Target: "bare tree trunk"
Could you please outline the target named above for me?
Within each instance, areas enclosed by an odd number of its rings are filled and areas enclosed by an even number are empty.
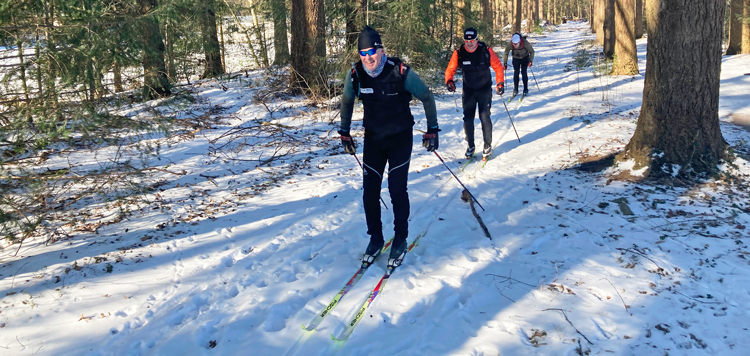
[[[637,52],[634,33],[635,23],[635,0],[615,0],[615,26],[616,32],[615,57],[612,75],[638,75],[638,71]]]
[[[118,93],[123,91],[122,79],[121,66],[116,60],[113,65],[113,72],[114,82],[115,92]]]
[[[257,39],[260,46],[259,50],[262,62],[261,62],[263,67],[268,67],[270,64],[268,54],[268,48],[267,41],[265,35],[265,22],[261,22],[258,17],[257,13],[254,6],[251,9],[251,15],[253,19],[253,28]]]
[[[726,52],[727,55],[741,54],[742,30],[742,18],[743,0],[730,0],[730,5],[728,9],[729,13],[729,31],[728,46]]]
[[[171,21],[167,19],[164,25],[165,47],[166,51],[165,56],[166,56],[166,60],[165,64],[170,82],[176,82],[177,78],[177,69],[175,64],[174,45],[174,33],[173,33]]]
[[[534,0],[526,0],[526,5],[524,8],[524,14],[523,16],[526,20],[526,33],[529,33],[534,27],[534,20],[531,16],[534,11]]]
[[[603,21],[604,35],[603,37],[604,41],[603,46],[604,56],[608,59],[612,59],[614,55],[614,49],[616,38],[614,18],[615,17],[614,0],[605,0],[605,6],[606,6],[604,19]]]
[[[715,40],[722,37],[725,1],[655,0],[647,2],[646,12],[648,27],[647,63],[642,108],[634,134],[624,151],[618,156],[618,160],[635,159],[635,169],[649,167],[648,176],[652,177],[676,174],[682,177],[691,177],[694,173],[715,172],[720,159],[724,157],[726,145],[720,131],[718,113],[721,58],[721,41]]]
[[[50,1],[44,1],[45,17],[45,37],[47,41],[44,54],[46,64],[45,68],[46,72],[43,94],[45,98],[45,104],[50,103],[51,107],[47,108],[46,112],[54,112],[58,119],[61,118],[61,114],[59,110],[59,104],[57,90],[55,83],[55,79],[57,72],[54,61],[50,53],[56,51],[56,44],[50,30],[55,20],[54,13],[55,15],[54,3]]]
[[[600,45],[604,45],[604,17],[606,6],[606,0],[592,0],[595,5],[595,12],[593,24],[596,35],[597,41]]]
[[[547,19],[546,18],[544,14],[544,0],[538,0],[537,17],[538,21],[539,20]]]
[[[553,24],[557,24],[557,22],[554,13],[555,4],[555,0],[548,0],[546,8],[546,19],[552,23]]]
[[[522,14],[522,0],[513,0],[515,1],[514,8],[515,13],[514,16],[515,18],[513,26],[513,32],[519,32],[519,34],[521,30]]]
[[[750,54],[750,0],[744,0],[743,9],[743,20],[741,42],[741,50],[742,54]]]
[[[142,55],[142,63],[144,71],[144,80],[143,95],[145,99],[151,99],[170,95],[171,91],[165,65],[164,58],[165,47],[160,33],[158,20],[149,12],[157,6],[157,0],[138,0],[138,4],[141,16],[140,22],[140,34],[144,45],[144,49]]]
[[[215,0],[204,0],[202,3],[203,8],[201,12],[202,28],[202,41],[205,59],[205,67],[201,78],[212,78],[220,75],[224,73],[221,60],[221,54],[216,25],[215,4]]]
[[[24,95],[25,100],[28,102],[29,100],[29,90],[27,85],[26,76],[26,65],[24,59],[24,49],[23,44],[22,37],[19,30],[15,30],[16,43],[18,50],[17,54],[18,56],[20,71],[20,77]]]
[[[44,99],[43,72],[43,66],[41,56],[41,49],[40,42],[39,29],[36,29],[36,33],[35,54],[35,58],[37,63],[36,70],[36,78],[38,93],[38,99]]]
[[[218,26],[219,30],[219,39],[220,43],[221,59],[222,67],[226,72],[225,46],[225,42],[223,28],[223,18],[219,16],[219,22]]]
[[[284,65],[288,63],[290,55],[289,52],[289,45],[287,33],[288,32],[287,23],[287,10],[285,0],[272,0],[271,3],[274,28],[274,52],[275,52],[273,64],[276,65]]]
[[[325,31],[324,4],[323,0],[291,0],[291,65],[290,86],[294,92],[307,92],[309,88],[314,91],[321,88],[324,80],[319,65],[325,58]]]
[[[482,20],[488,27],[490,35],[492,32],[493,25],[492,20],[492,10],[490,4],[490,0],[481,0]],[[484,39],[489,43],[491,43],[492,36],[485,36],[488,38]]]
[[[643,37],[644,30],[643,21],[643,0],[635,0],[635,39],[639,39]]]

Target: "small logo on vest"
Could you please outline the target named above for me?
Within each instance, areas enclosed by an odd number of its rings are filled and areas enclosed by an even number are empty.
[[[360,88],[360,93],[365,94],[372,94],[374,93],[373,88]]]
[[[464,60],[463,65],[471,65],[471,61],[465,61]]]

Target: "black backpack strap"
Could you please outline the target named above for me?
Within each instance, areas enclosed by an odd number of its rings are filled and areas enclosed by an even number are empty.
[[[407,64],[403,63],[399,58],[393,57],[387,57],[386,61],[387,60],[390,61],[394,66],[393,72],[400,77],[401,82],[403,83],[410,68]]]
[[[485,49],[484,54],[486,62],[489,66],[490,60],[490,55],[489,50],[490,52],[490,47],[486,45],[486,43],[479,41],[481,42],[478,42],[479,45],[484,47]]]
[[[357,63],[353,63],[352,66],[351,73],[350,78],[351,76],[352,87],[355,91],[355,94],[358,99],[360,90],[359,85],[359,80],[357,71],[356,67]]]

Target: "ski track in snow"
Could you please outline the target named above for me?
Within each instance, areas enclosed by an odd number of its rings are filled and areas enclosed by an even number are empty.
[[[489,240],[460,196],[461,188],[433,154],[425,152],[416,133],[408,187],[411,199],[410,240],[429,227],[429,231],[394,274],[346,343],[334,343],[329,336],[342,330],[385,270],[385,257],[376,263],[313,333],[301,329],[326,305],[356,269],[367,242],[361,198],[361,176],[355,160],[344,154],[314,159],[325,168],[310,176],[299,173],[291,184],[264,192],[233,212],[195,225],[172,225],[156,232],[143,228],[136,244],[119,241],[115,227],[101,228],[102,235],[23,252],[40,254],[10,260],[12,253],[4,249],[0,279],[0,354],[172,355],[198,354],[395,355],[578,355],[578,349],[595,354],[741,355],[750,345],[743,325],[749,314],[744,305],[750,293],[746,246],[734,239],[709,239],[680,232],[680,221],[665,219],[663,210],[731,215],[729,210],[717,212],[707,201],[711,191],[651,191],[628,183],[599,181],[596,175],[566,169],[577,163],[579,153],[607,155],[624,147],[635,129],[642,93],[646,41],[638,40],[640,76],[594,77],[591,70],[563,71],[582,39],[593,39],[585,23],[568,23],[555,32],[531,38],[537,52],[533,68],[540,92],[529,70],[530,93],[521,104],[507,104],[521,142],[516,137],[500,96],[493,97],[493,156],[482,169],[479,159],[460,171],[465,147],[461,113],[456,113],[453,94],[436,97],[441,130],[440,155],[487,210],[477,208],[493,239]],[[722,128],[731,145],[750,136],[728,122],[731,114],[750,113],[750,101],[740,99],[750,80],[737,75],[750,60],[736,56],[723,59],[737,70],[724,70],[721,111]],[[392,212],[385,182],[382,196],[389,209],[383,210],[384,234],[392,234]],[[613,199],[625,197],[635,216],[624,216]],[[158,215],[133,218],[135,227],[152,226]],[[726,236],[743,231],[732,226],[706,227]],[[106,253],[115,270],[107,274],[104,262],[91,262]],[[425,123],[422,106],[413,107],[418,128]],[[749,214],[737,209],[736,224],[750,224]],[[506,88],[512,91],[512,71],[506,72]],[[477,121],[477,147],[481,147],[481,126]],[[75,260],[83,268],[65,272]],[[123,263],[113,263],[116,254],[126,257]],[[110,246],[129,247],[118,252]]]

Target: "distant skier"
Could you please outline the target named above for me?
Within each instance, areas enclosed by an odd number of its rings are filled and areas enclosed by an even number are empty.
[[[427,133],[423,135],[422,144],[431,152],[438,149],[438,126],[436,108],[432,93],[415,72],[395,57],[387,57],[379,33],[367,25],[358,37],[358,50],[360,59],[346,76],[340,111],[341,121],[339,133],[346,153],[355,155],[357,145],[349,133],[355,97],[359,98],[364,106],[363,125],[365,129],[363,155],[364,172],[363,185],[363,202],[370,241],[362,261],[370,264],[379,255],[384,243],[379,200],[385,164],[389,164],[388,183],[394,215],[394,238],[390,253],[390,259],[400,261],[406,252],[410,209],[407,187],[408,173],[413,140],[412,128],[415,123],[409,107],[412,95],[422,101],[427,121]]]
[[[523,84],[524,86],[523,95],[528,94],[528,84],[527,67],[531,67],[534,57],[534,50],[530,43],[518,33],[514,33],[511,38],[511,42],[505,47],[503,61],[506,68],[508,64],[508,56],[509,52],[512,52],[512,62],[514,70],[514,90],[512,95],[515,97],[518,93],[519,79],[519,68],[522,75]]]
[[[445,72],[445,82],[449,91],[453,92],[456,88],[453,78],[458,67],[462,68],[463,78],[463,91],[462,95],[464,130],[468,146],[465,156],[470,159],[475,153],[474,130],[474,123],[477,104],[479,108],[479,116],[482,127],[484,143],[483,158],[488,158],[491,154],[492,132],[491,112],[490,110],[492,98],[492,78],[489,70],[491,66],[495,72],[496,90],[498,94],[504,94],[504,68],[494,51],[483,42],[477,40],[477,30],[473,28],[467,28],[464,32],[464,42],[459,49],[454,51]]]

